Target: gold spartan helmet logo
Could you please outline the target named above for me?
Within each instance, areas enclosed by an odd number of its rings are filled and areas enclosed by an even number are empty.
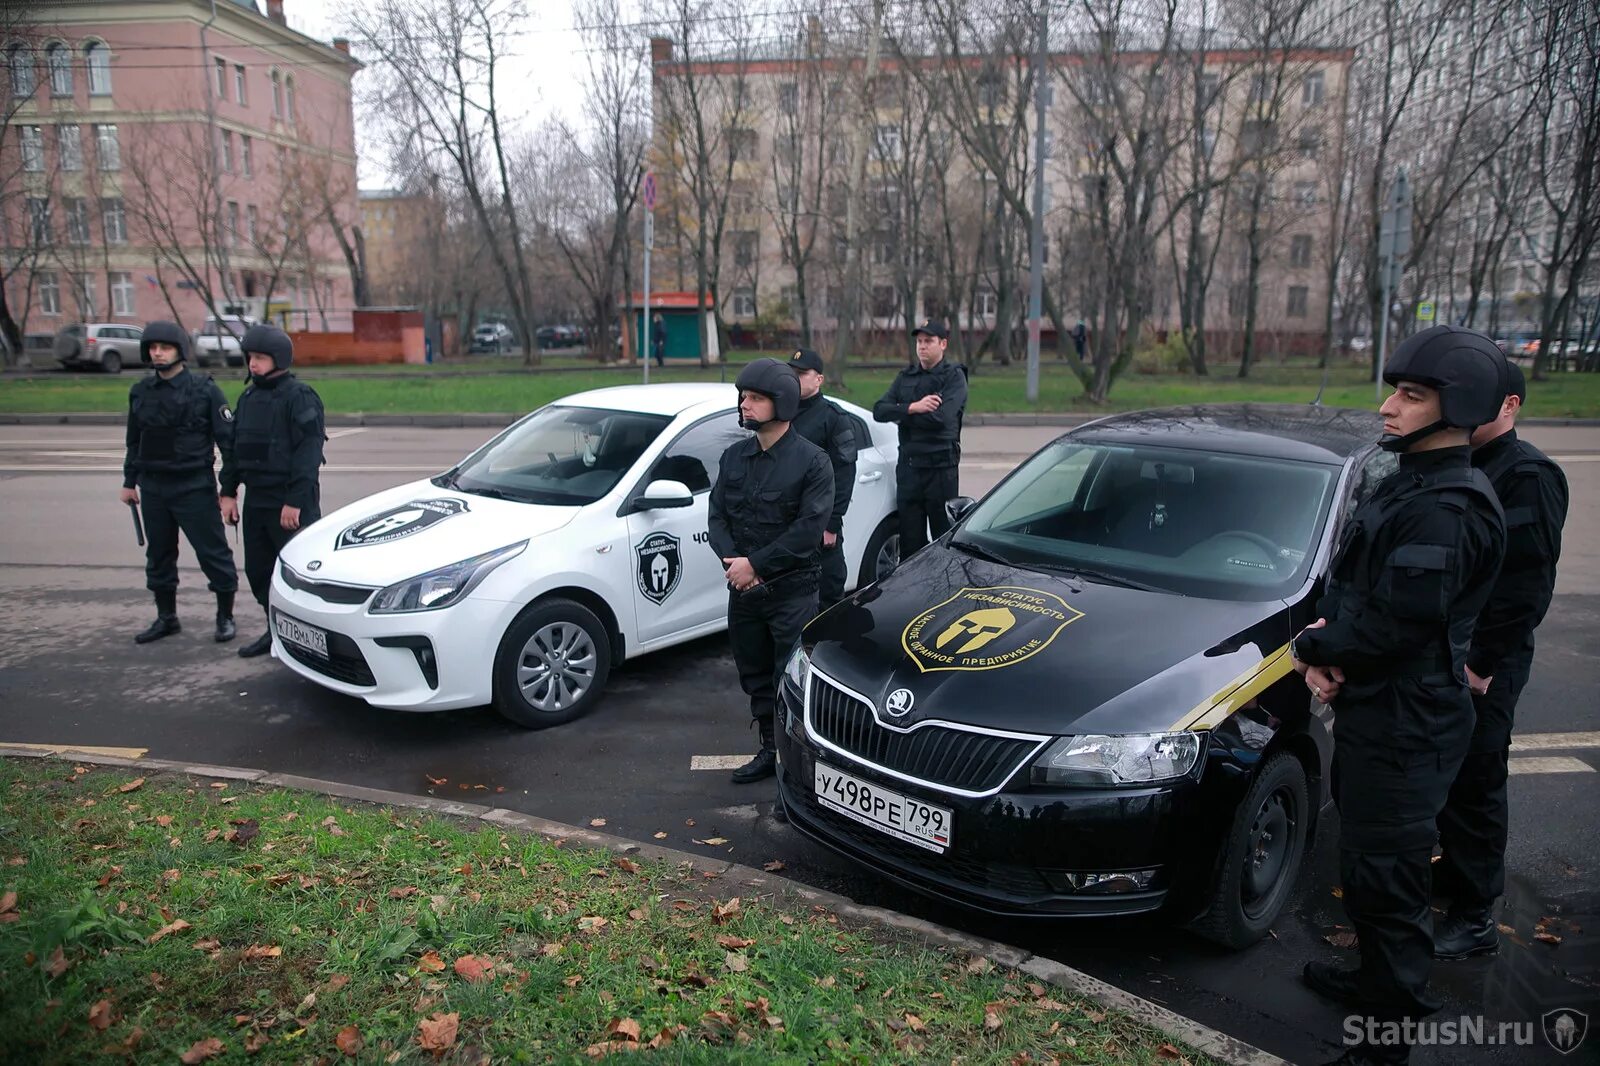
[[[1016,624],[1016,618],[1008,608],[987,608],[970,612],[955,621],[940,634],[936,641],[935,648],[942,649],[950,642],[963,635],[970,638],[953,654],[964,654],[981,648],[1009,630]]]

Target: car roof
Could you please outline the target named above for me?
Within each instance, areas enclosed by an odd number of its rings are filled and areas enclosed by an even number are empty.
[[[1172,407],[1115,414],[1078,427],[1066,434],[1069,439],[1111,443],[1167,446],[1300,460],[1340,465],[1374,444],[1382,433],[1382,418],[1373,410],[1302,405],[1238,403]]]
[[[570,395],[555,401],[556,405],[614,409],[676,417],[685,414],[696,415],[735,407],[738,393],[732,384],[684,382],[641,385],[616,386],[591,390]]]

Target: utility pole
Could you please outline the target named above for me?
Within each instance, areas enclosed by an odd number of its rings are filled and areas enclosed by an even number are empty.
[[[643,268],[642,272],[643,304],[639,345],[643,356],[643,383],[648,386],[652,353],[652,325],[650,315],[651,291],[651,256],[654,238],[653,211],[656,202],[657,190],[654,172],[646,172],[643,181],[643,197],[645,209],[643,243]]]
[[[1381,403],[1384,385],[1383,376],[1390,309],[1391,292],[1399,286],[1404,262],[1411,249],[1411,208],[1409,184],[1405,169],[1400,168],[1388,204],[1381,217],[1378,254],[1382,288],[1381,318],[1375,391],[1375,398]]]
[[[1046,109],[1049,96],[1047,0],[1041,0],[1038,18],[1038,40],[1033,68],[1036,117],[1035,152],[1035,167],[1032,216],[1030,230],[1030,277],[1026,385],[1026,399],[1031,404],[1037,403],[1039,396],[1039,370],[1042,322],[1043,250],[1043,222],[1045,189]]]

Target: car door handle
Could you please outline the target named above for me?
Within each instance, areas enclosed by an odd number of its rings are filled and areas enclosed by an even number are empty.
[[[872,471],[859,476],[858,483],[866,484],[880,480],[883,476],[882,471]]]

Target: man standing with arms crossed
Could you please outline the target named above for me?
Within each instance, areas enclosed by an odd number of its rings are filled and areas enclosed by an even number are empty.
[[[930,319],[915,329],[916,364],[902,371],[872,409],[875,421],[899,424],[899,452],[896,493],[900,525],[899,555],[902,561],[930,542],[929,530],[934,540],[951,528],[944,504],[958,495],[961,421],[967,399],[967,379],[961,368],[945,360],[949,332],[942,322]]]
[[[1474,714],[1465,668],[1474,630],[1504,553],[1504,521],[1488,479],[1470,465],[1470,433],[1495,419],[1505,393],[1505,362],[1491,338],[1471,330],[1438,325],[1399,344],[1383,375],[1395,389],[1379,409],[1385,423],[1381,447],[1399,454],[1399,466],[1347,520],[1318,611],[1321,617],[1291,641],[1291,655],[1314,698],[1333,705],[1335,743],[1331,782],[1341,821],[1340,876],[1344,906],[1357,934],[1361,965],[1354,971],[1310,961],[1303,978],[1313,990],[1358,1012],[1366,1026],[1340,1063],[1404,1063],[1410,1058],[1403,1024],[1439,1009],[1427,989],[1434,948],[1430,910],[1431,859],[1439,814],[1468,749]]]
[[[1455,960],[1497,952],[1499,936],[1491,908],[1504,890],[1504,859],[1508,830],[1507,780],[1509,751],[1516,702],[1530,675],[1535,634],[1552,598],[1569,496],[1567,482],[1559,466],[1536,447],[1519,438],[1514,427],[1528,388],[1521,369],[1507,360],[1507,391],[1496,419],[1473,432],[1473,464],[1489,478],[1505,511],[1506,555],[1487,605],[1480,616],[1465,664],[1477,718],[1469,748],[1437,824],[1444,856],[1433,867],[1435,891],[1452,898],[1448,915],[1433,933],[1436,958]]]

